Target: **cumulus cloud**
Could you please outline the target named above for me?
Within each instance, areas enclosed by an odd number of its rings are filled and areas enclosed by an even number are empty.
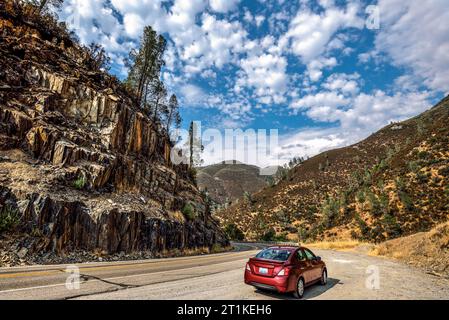
[[[381,28],[376,40],[376,50],[387,53],[392,58],[395,65],[408,67],[412,69],[415,76],[423,79],[426,86],[434,90],[438,90],[447,93],[449,92],[449,34],[448,30],[449,12],[449,2],[445,0],[404,1],[396,0],[380,0],[379,5],[381,16]]]
[[[360,7],[358,2],[348,4],[346,8],[341,8],[333,5],[333,1],[322,1],[320,2],[324,9],[322,13],[315,13],[305,4],[299,9],[297,14],[290,23],[289,29],[285,36],[285,41],[289,42],[289,46],[293,53],[295,54],[306,64],[312,61],[324,53],[327,45],[338,31],[349,28],[363,28],[365,22],[360,15]]]
[[[222,13],[226,13],[228,12],[236,9],[237,5],[240,1],[241,0],[210,0],[210,5],[213,11]]]
[[[238,92],[240,87],[249,87],[255,89],[255,94],[259,99],[259,101],[265,104],[278,103],[284,101],[283,95],[287,88],[288,78],[286,72],[287,62],[285,58],[278,55],[266,53],[263,53],[259,55],[253,55],[245,59],[241,60],[240,65],[244,73],[242,77],[237,81],[236,88]]]

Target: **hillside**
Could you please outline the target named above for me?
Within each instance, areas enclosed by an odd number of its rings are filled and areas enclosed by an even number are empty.
[[[447,221],[449,217],[449,96],[431,109],[417,117],[401,123],[391,124],[361,142],[351,146],[323,153],[308,160],[293,169],[284,180],[272,187],[268,187],[254,196],[251,203],[241,202],[217,213],[223,225],[236,224],[245,234],[248,239],[257,239],[263,237],[271,227],[276,235],[296,240],[309,241],[328,239],[354,239],[374,242],[378,242],[429,230],[437,224]]]
[[[198,169],[197,179],[199,188],[202,190],[206,190],[213,201],[219,204],[223,204],[232,202],[243,197],[245,193],[251,194],[259,191],[267,185],[267,176],[260,176],[260,167],[248,165],[235,161],[230,161],[204,167]]]
[[[41,17],[14,1],[0,2],[0,259],[0,265],[16,259],[18,253],[22,262],[47,262],[51,255],[63,257],[76,251],[98,252],[104,255],[119,253],[145,252],[150,255],[168,251],[227,245],[227,240],[210,213],[186,166],[173,166],[170,160],[171,143],[168,134],[137,107],[132,94],[127,91],[117,79],[93,67],[93,59],[85,49],[77,44],[63,26],[59,25],[50,17]],[[185,217],[181,212],[188,203],[194,212]]]

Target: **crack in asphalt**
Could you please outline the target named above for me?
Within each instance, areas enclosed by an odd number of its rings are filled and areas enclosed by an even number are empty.
[[[187,276],[186,278],[160,281],[142,284],[140,285],[128,285],[121,283],[117,283],[111,282],[106,279],[102,279],[98,277],[88,276],[87,277],[93,278],[97,281],[104,282],[110,284],[119,286],[119,288],[111,288],[106,290],[90,293],[80,294],[63,298],[59,300],[70,300],[84,297],[88,297],[103,294],[116,292],[129,289],[139,288],[152,285],[158,285],[156,284],[175,282],[181,280],[188,280],[198,278],[205,276],[214,275],[222,273],[224,271],[216,271],[218,272],[207,273],[191,276],[191,274],[184,274],[180,273],[177,275],[183,276]],[[87,283],[88,279],[82,283]],[[148,275],[152,275],[151,274],[145,274],[142,276]]]

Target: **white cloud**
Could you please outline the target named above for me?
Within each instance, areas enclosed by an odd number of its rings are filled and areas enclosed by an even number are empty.
[[[261,15],[259,15],[255,17],[255,22],[257,27],[260,27],[265,20],[265,17]]]
[[[248,87],[254,89],[256,97],[258,97],[260,102],[266,104],[283,102],[285,98],[283,96],[287,88],[288,81],[288,77],[286,73],[287,61],[284,57],[268,53],[264,53],[260,54],[252,55],[247,58],[240,61],[240,65],[244,73],[242,77],[237,80],[236,85],[237,92],[242,87]]]
[[[230,11],[235,10],[240,0],[210,0],[210,5],[213,11],[222,13],[226,13]]]
[[[337,61],[334,57],[330,58],[328,58],[320,57],[320,58],[310,61],[307,65],[307,72],[309,77],[311,81],[315,82],[321,79],[321,78],[323,74],[322,70],[326,68],[331,68],[337,65]]]
[[[425,85],[434,90],[438,90],[446,93],[449,92],[449,28],[449,1],[443,0],[405,1],[395,0],[380,0],[379,4],[381,15],[381,28],[376,40],[376,50],[385,52],[392,58],[395,65],[400,66],[410,67],[416,77],[423,79]]]
[[[280,145],[276,151],[276,155],[279,159],[280,163],[286,163],[294,157],[310,157],[325,151],[341,147],[347,143],[348,137],[337,128],[324,129],[320,128],[305,128],[291,134],[287,134],[281,137],[280,138]]]
[[[353,95],[359,92],[359,86],[358,82],[361,76],[357,73],[353,74],[349,74],[337,73],[338,74],[333,74],[327,78],[325,82],[322,86],[324,88],[331,91],[336,91],[340,92],[345,95],[349,94]]]
[[[190,105],[195,105],[204,102],[206,95],[204,91],[199,87],[191,84],[183,85],[180,89],[183,101],[184,102]]]
[[[364,20],[359,16],[360,12],[360,7],[357,2],[348,4],[346,8],[341,8],[334,6],[332,1],[320,2],[325,6],[323,13],[316,13],[306,6],[303,5],[299,10],[296,16],[292,20],[288,31],[284,37],[290,44],[290,49],[306,64],[314,60],[325,52],[327,44],[331,41],[332,37],[340,30],[350,28],[363,28],[364,24]]]
[[[322,92],[305,96],[292,103],[290,107],[295,113],[302,112],[315,121],[324,122],[339,122],[342,131],[355,131],[359,133],[352,136],[355,138],[362,138],[366,135],[379,129],[383,126],[392,121],[397,121],[404,120],[422,112],[430,107],[428,100],[431,96],[427,91],[421,92],[398,92],[392,95],[386,94],[383,90],[378,90],[371,94],[361,93],[355,96],[344,96],[343,94],[332,91]]]

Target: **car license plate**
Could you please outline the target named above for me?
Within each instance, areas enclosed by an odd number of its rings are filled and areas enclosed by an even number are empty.
[[[259,268],[259,273],[262,274],[268,274],[268,269],[266,268]]]

